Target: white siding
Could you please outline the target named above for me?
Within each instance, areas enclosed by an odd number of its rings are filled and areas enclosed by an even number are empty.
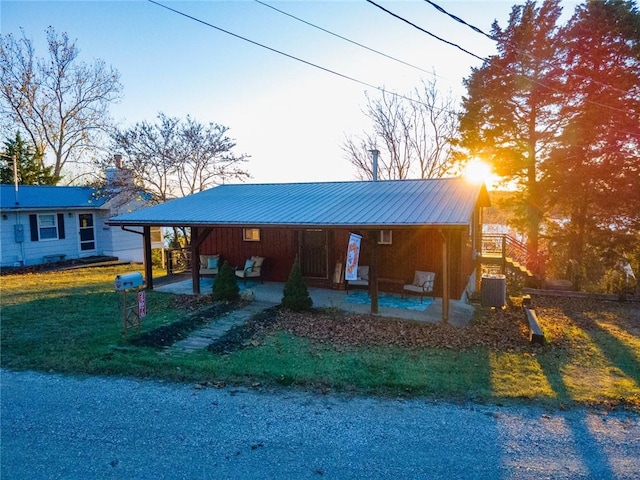
[[[103,231],[108,233],[108,241],[104,247],[104,254],[117,257],[123,261],[142,263],[144,259],[143,250],[143,235],[125,231],[119,227],[103,225]],[[142,233],[142,229],[131,228],[131,230],[138,230]]]
[[[75,215],[68,216],[68,212],[33,211],[33,212],[10,213],[7,220],[2,219],[2,244],[0,248],[2,256],[2,267],[23,265],[27,266],[40,264],[44,263],[44,257],[48,255],[64,254],[68,260],[78,258],[77,223]],[[65,239],[60,239],[31,241],[30,214],[53,214],[63,213],[64,218]],[[20,243],[16,242],[13,224],[22,224],[24,228],[24,242]]]

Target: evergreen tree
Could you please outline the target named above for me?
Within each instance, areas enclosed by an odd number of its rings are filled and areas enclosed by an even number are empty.
[[[228,263],[225,261],[219,271],[214,281],[212,297],[214,301],[226,301],[233,302],[239,300],[239,289],[235,275],[233,270]]]
[[[640,12],[633,2],[622,0],[590,0],[578,7],[563,32],[565,42],[566,84],[563,89],[570,101],[565,104],[561,112],[567,123],[559,137],[560,145],[556,147],[545,166],[544,188],[548,192],[552,208],[565,222],[556,225],[553,232],[567,257],[578,261],[584,267],[605,264],[611,269],[624,255],[636,268],[640,263],[638,239],[640,235],[640,81]],[[593,271],[591,277],[604,273]]]
[[[14,139],[8,139],[4,142],[5,147],[0,158],[0,183],[5,184],[14,184],[13,158],[17,161],[18,184],[23,185],[56,185],[59,180],[53,173],[53,166],[46,167],[43,163],[43,155],[32,146],[23,141],[18,131]]]
[[[507,27],[503,30],[494,22],[492,33],[497,42],[498,54],[489,58],[465,80],[468,94],[463,100],[464,111],[460,119],[460,143],[466,158],[479,157],[492,164],[494,172],[520,191],[518,214],[527,235],[529,251],[537,252],[540,225],[543,219],[544,205],[539,183],[541,162],[545,160],[556,141],[555,137],[562,124],[559,107],[564,100],[560,87],[562,80],[558,19],[561,13],[560,0],[544,0],[539,8],[534,1],[529,0],[525,4],[513,7]]]
[[[284,287],[282,302],[281,303],[283,307],[297,312],[310,310],[313,304],[312,300],[309,294],[307,286],[304,282],[298,257],[296,257],[288,279]]]

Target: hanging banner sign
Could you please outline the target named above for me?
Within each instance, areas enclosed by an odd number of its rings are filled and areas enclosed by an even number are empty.
[[[357,280],[357,270],[359,258],[361,240],[362,236],[352,233],[350,235],[348,246],[346,259],[345,274],[345,280]]]

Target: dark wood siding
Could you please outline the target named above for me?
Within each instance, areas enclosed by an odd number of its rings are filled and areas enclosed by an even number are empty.
[[[232,267],[243,265],[246,259],[254,255],[265,256],[265,261],[263,274],[266,281],[286,282],[299,247],[300,229],[276,228],[261,228],[260,242],[243,242],[243,228],[214,228],[209,236],[205,239],[200,248],[201,254],[220,254],[223,261],[228,261]],[[443,239],[440,231],[434,228],[392,230],[392,245],[378,245],[379,278],[388,278],[410,282],[413,278],[415,270],[432,271],[436,273],[435,296],[442,295],[442,247]],[[450,235],[450,261],[451,297],[455,299],[462,295],[468,278],[474,267],[471,255],[471,243],[467,230],[451,230]],[[320,279],[310,279],[308,285],[330,287],[332,283],[332,274],[337,262],[345,262],[348,241],[351,231],[346,229],[333,229],[328,231],[327,239],[328,265],[328,278],[324,280]],[[361,246],[360,265],[369,265],[371,261],[367,232],[355,230],[363,237]]]
[[[293,230],[273,228],[260,228],[260,241],[243,241],[243,228],[214,228],[210,234],[203,242],[200,248],[200,254],[220,254],[222,261],[226,261],[233,267],[242,266],[247,259],[254,255],[266,257],[263,269],[264,280],[282,282],[287,280],[295,255],[293,236]]]

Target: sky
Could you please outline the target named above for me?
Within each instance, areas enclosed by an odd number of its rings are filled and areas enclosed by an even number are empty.
[[[336,73],[332,73],[266,49],[144,0],[114,1],[0,1],[0,33],[21,35],[21,28],[34,42],[37,57],[46,55],[45,30],[50,26],[76,40],[81,60],[88,62],[98,58],[120,71],[124,97],[110,112],[122,129],[143,121],[155,122],[158,112],[181,119],[188,115],[204,123],[214,122],[229,127],[228,134],[238,144],[233,152],[251,156],[244,167],[251,175],[250,183],[329,181],[356,180],[356,173],[341,148],[347,136],[356,136],[371,128],[364,111],[367,95],[380,95],[375,87],[407,94],[424,79],[436,79],[439,90],[460,99],[464,92],[463,81],[482,61],[395,18],[363,0],[281,1],[263,0],[273,7],[422,69],[413,68],[371,52],[291,18],[253,0],[219,1],[157,1],[202,21]],[[436,10],[424,0],[374,0],[381,5],[426,30],[483,58],[496,53],[494,42]],[[504,28],[515,0],[437,0],[436,4],[489,34],[494,19]],[[576,3],[564,1],[565,15],[570,15]]]

